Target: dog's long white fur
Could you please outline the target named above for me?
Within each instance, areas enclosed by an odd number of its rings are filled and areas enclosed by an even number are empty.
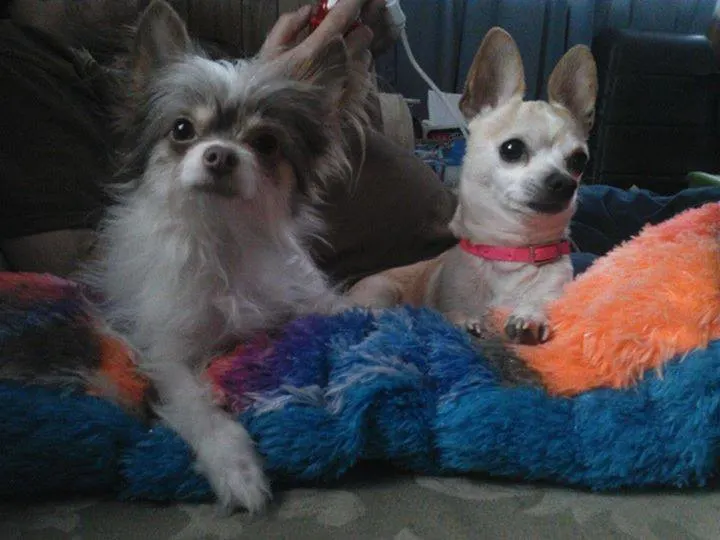
[[[254,512],[262,507],[271,492],[250,436],[236,420],[215,406],[201,374],[210,358],[259,330],[276,328],[288,319],[310,312],[330,313],[344,308],[346,301],[331,288],[304,246],[308,236],[317,230],[316,220],[308,209],[309,192],[348,164],[329,115],[338,109],[330,100],[328,88],[311,81],[292,79],[287,71],[261,61],[213,62],[192,52],[183,23],[168,4],[157,0],[148,7],[138,26],[139,79],[146,89],[128,157],[128,169],[137,171],[105,220],[100,233],[98,262],[85,273],[86,282],[101,295],[101,308],[112,330],[125,338],[137,353],[138,362],[156,386],[160,401],[155,410],[191,447],[220,502],[227,509],[242,506]],[[204,160],[205,151],[214,145],[234,154],[233,171],[222,176],[222,188]],[[344,48],[336,45],[333,55],[309,74],[321,78],[327,72],[326,86],[343,77]],[[188,142],[172,138],[171,128],[178,117],[195,124],[199,136]],[[252,146],[257,128],[277,138],[277,150],[265,151]]]
[[[208,359],[226,343],[247,337],[252,331],[275,326],[285,317],[305,311],[323,311],[334,306],[335,297],[303,248],[292,221],[288,220],[281,194],[263,193],[250,204],[239,204],[237,200],[194,194],[190,191],[169,196],[154,189],[166,172],[162,164],[146,171],[147,179],[113,211],[104,228],[105,257],[98,287],[106,296],[110,325],[121,330],[138,353],[141,366],[152,378],[163,401],[156,411],[196,450],[199,463],[225,507],[241,504],[251,510],[259,510],[269,491],[249,437],[237,422],[212,405],[209,393],[197,377]]]

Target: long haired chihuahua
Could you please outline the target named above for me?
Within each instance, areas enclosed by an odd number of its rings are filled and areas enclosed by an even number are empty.
[[[223,507],[259,510],[269,495],[269,488],[251,438],[239,423],[214,405],[198,374],[210,357],[258,330],[271,329],[292,317],[309,312],[336,312],[346,301],[332,290],[309,256],[304,242],[316,227],[308,208],[325,182],[349,174],[339,112],[350,69],[342,40],[333,41],[318,60],[292,63],[257,59],[228,62],[210,60],[192,45],[183,22],[166,2],[155,0],[140,17],[135,38],[131,76],[134,113],[126,124],[129,128],[125,168],[130,180],[102,227],[98,267],[88,273],[89,284],[97,289],[111,330],[123,335],[137,354],[139,364],[150,376],[159,395],[158,413],[190,446]]]
[[[525,88],[523,65],[519,51],[511,36],[499,28],[492,28],[484,39],[473,61],[460,102],[461,111],[469,121],[470,135],[459,188],[459,203],[450,227],[460,244],[435,259],[388,271],[365,279],[351,289],[350,294],[357,302],[374,307],[386,307],[400,303],[431,306],[446,314],[452,321],[476,333],[488,331],[487,316],[496,308],[510,311],[504,329],[508,339],[526,342],[545,341],[551,336],[545,313],[546,304],[559,296],[572,277],[568,237],[570,220],[575,210],[577,190],[588,156],[587,139],[593,123],[597,84],[595,61],[587,47],[575,46],[563,56],[551,75],[548,88],[549,102],[523,100]]]

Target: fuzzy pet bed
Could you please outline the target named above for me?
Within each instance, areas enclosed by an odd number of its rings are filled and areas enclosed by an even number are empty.
[[[359,309],[331,317],[309,317],[290,323],[274,341],[262,336],[213,363],[207,374],[219,401],[236,414],[254,436],[273,480],[293,484],[339,478],[361,460],[385,460],[408,470],[432,474],[480,473],[523,480],[542,480],[600,490],[624,488],[703,486],[716,476],[720,451],[720,205],[711,204],[649,229],[605,257],[579,278],[550,310],[557,335],[542,348],[506,347],[494,342],[477,343],[432,311],[400,308],[374,316]],[[140,420],[146,382],[134,372],[121,345],[98,333],[73,284],[45,276],[4,274],[0,280],[0,375],[20,379],[0,383],[0,494],[7,498],[83,492],[111,493],[121,498],[164,501],[213,499],[207,483],[194,472],[188,446],[166,428]],[[76,357],[88,374],[85,384],[59,378],[55,387],[23,384],[28,374],[53,371]],[[493,365],[524,364],[551,389],[504,384]]]

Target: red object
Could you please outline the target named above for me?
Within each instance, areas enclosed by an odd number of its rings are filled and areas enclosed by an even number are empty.
[[[317,28],[337,2],[343,0],[319,0],[312,12],[311,18],[309,23],[311,32]],[[349,29],[348,33],[358,27],[362,23],[358,18]]]
[[[525,247],[521,248],[513,248],[478,244],[474,244],[466,239],[462,239],[460,243],[461,249],[475,256],[489,260],[500,261],[530,263],[537,265],[548,263],[556,260],[565,255],[569,255],[571,251],[569,241],[562,241],[557,243]]]

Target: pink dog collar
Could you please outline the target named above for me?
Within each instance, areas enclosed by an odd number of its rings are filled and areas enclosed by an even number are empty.
[[[475,256],[489,260],[499,261],[529,263],[537,265],[545,264],[556,260],[565,255],[569,255],[571,251],[570,243],[565,240],[556,243],[517,248],[511,248],[478,244],[474,244],[465,238],[460,241],[460,247],[466,252]]]

